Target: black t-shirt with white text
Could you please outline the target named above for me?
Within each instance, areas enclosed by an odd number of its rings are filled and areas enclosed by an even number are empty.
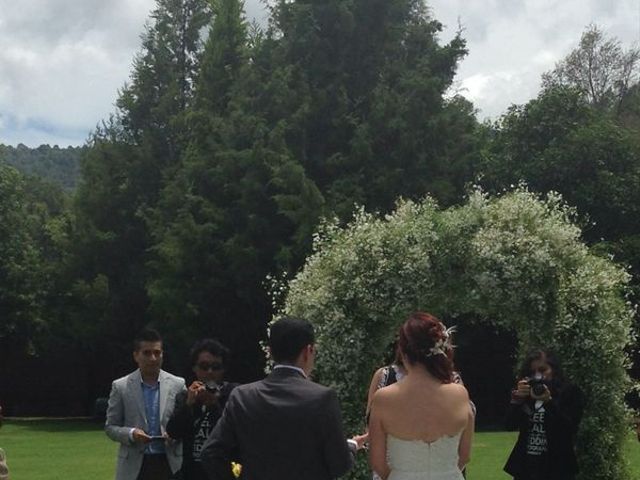
[[[546,478],[548,452],[547,435],[545,427],[545,417],[546,413],[544,405],[542,401],[536,401],[534,406],[529,415],[529,426],[526,441],[526,456],[527,470],[531,479]]]

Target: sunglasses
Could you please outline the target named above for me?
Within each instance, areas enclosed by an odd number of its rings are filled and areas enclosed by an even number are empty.
[[[219,371],[224,369],[223,364],[219,362],[210,362],[212,363],[204,362],[200,362],[195,365],[199,368],[204,371]]]

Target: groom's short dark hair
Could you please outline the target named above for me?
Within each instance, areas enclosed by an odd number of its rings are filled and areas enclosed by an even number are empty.
[[[277,363],[293,363],[298,357],[304,347],[315,342],[315,338],[313,326],[307,321],[299,318],[289,317],[283,317],[277,321],[270,327],[269,344],[272,358]]]

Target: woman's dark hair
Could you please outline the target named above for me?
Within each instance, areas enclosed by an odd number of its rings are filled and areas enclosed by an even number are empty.
[[[430,314],[423,312],[413,312],[400,328],[398,342],[401,350],[411,364],[421,363],[436,378],[445,383],[451,383],[453,378],[453,364],[446,350],[444,355],[431,352],[437,342],[446,340],[447,336],[446,329],[440,320]]]
[[[197,341],[192,347],[190,351],[190,365],[193,366],[197,363],[199,356],[204,350],[214,356],[219,356],[222,360],[223,366],[225,366],[230,352],[229,349],[216,339],[205,338]]]
[[[398,340],[397,336],[389,343],[385,349],[385,353],[383,359],[383,364],[386,365],[395,364],[401,366],[402,362],[401,353],[398,344]]]
[[[556,387],[561,387],[564,383],[564,374],[557,356],[550,350],[542,348],[537,348],[529,351],[526,356],[519,371],[518,376],[519,379],[531,376],[532,373],[531,368],[532,363],[537,360],[543,360],[550,365],[553,373],[553,382]]]

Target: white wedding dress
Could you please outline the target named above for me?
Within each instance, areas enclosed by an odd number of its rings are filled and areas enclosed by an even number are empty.
[[[391,470],[388,480],[463,480],[464,478],[458,467],[458,448],[462,432],[452,436],[444,436],[433,442],[426,442],[419,440],[402,440],[387,434],[387,460]]]

